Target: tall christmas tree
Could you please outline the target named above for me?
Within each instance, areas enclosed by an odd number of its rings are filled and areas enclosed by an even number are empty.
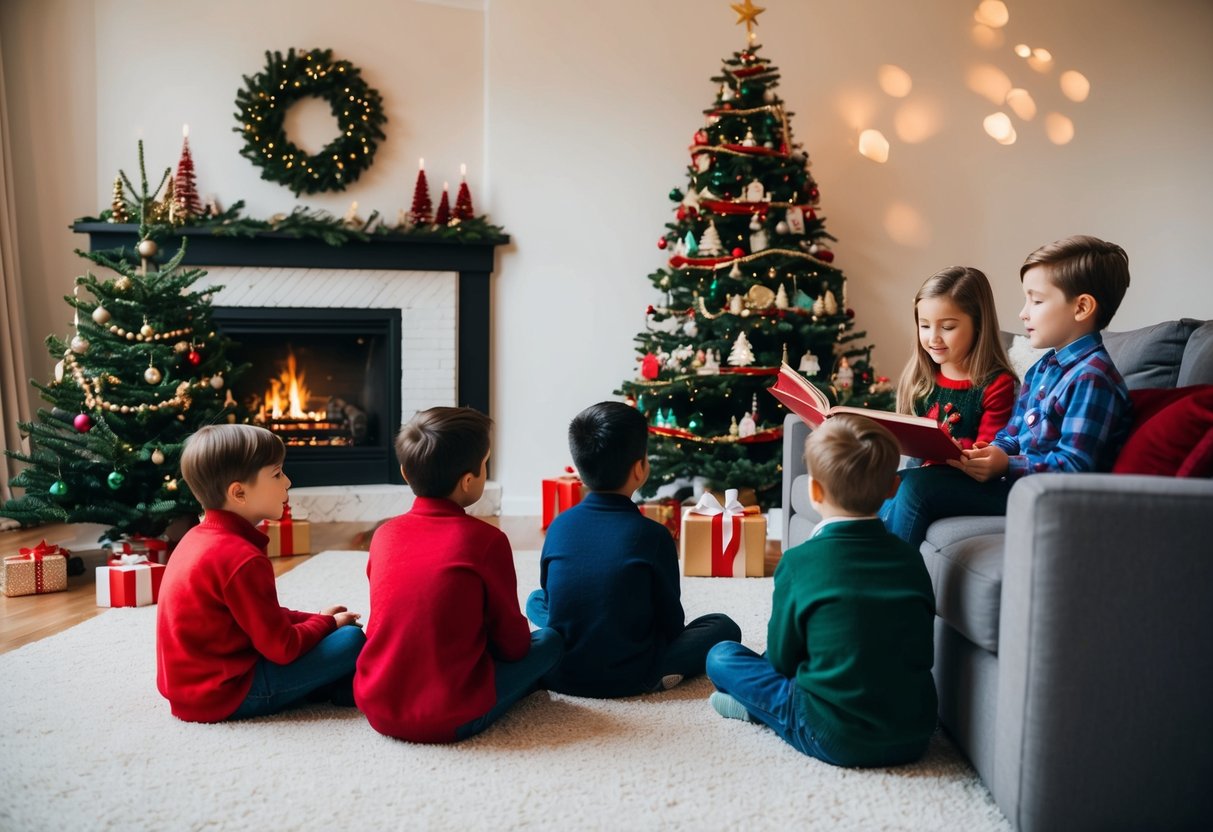
[[[701,476],[711,488],[751,488],[764,508],[779,502],[782,426],[787,410],[766,391],[785,360],[839,402],[888,409],[893,401],[889,380],[875,378],[863,332],[855,332],[843,272],[832,265],[834,257],[808,155],[792,137],[790,116],[777,92],[779,70],[762,55],[752,28],[761,10],[747,0],[732,6],[747,27],[747,46],[724,61],[713,106],[705,110],[705,125],[693,135],[686,188],[671,190],[674,218],[656,245],[670,254],[667,265],[648,276],[665,300],[647,309],[646,329],[637,336],[641,377],[623,383],[618,391],[649,417],[652,474],[642,493],[650,495],[663,485]]]
[[[52,333],[46,341],[52,357],[59,359],[52,382],[33,382],[51,408],[39,408],[34,421],[19,424],[29,438],[29,452],[5,451],[28,465],[10,483],[25,493],[7,502],[0,513],[28,525],[44,522],[93,522],[108,525],[107,535],[160,534],[175,518],[197,514],[201,508],[180,477],[179,461],[185,438],[204,425],[225,420],[232,411],[226,386],[234,371],[225,355],[229,343],[212,328],[210,288],[201,293],[189,289],[206,272],[182,267],[186,243],[159,268],[154,261],[158,249],[146,216],[152,206],[139,143],[141,172],[139,266],[117,252],[77,252],[116,274],[101,278],[90,272],[77,278],[74,294],[64,298],[73,310],[73,329],[65,338]]]

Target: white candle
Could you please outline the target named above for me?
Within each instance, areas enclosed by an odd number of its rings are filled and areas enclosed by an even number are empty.
[[[183,124],[183,137],[188,139],[189,133],[189,127],[188,123]]]
[[[424,159],[423,157],[419,159],[419,170],[424,170]]]
[[[467,167],[465,163],[461,163],[460,170],[461,175],[461,179],[466,179],[466,171]]]
[[[449,183],[445,181],[443,183],[443,191],[446,192],[449,190]]]

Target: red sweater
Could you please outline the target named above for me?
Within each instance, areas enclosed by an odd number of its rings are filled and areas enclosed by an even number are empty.
[[[257,660],[263,656],[276,664],[287,664],[302,656],[336,628],[335,617],[289,610],[278,604],[274,570],[264,551],[268,539],[240,516],[226,511],[208,510],[201,524],[188,531],[173,552],[160,587],[157,617],[157,685],[161,694],[170,701],[172,713],[183,721],[218,722],[234,713],[249,693]]]
[[[530,643],[529,625],[520,611],[512,552],[506,534],[480,520],[466,515],[462,508],[447,499],[418,497],[410,511],[383,524],[372,538],[367,570],[370,587],[370,607],[366,631],[367,641],[359,657],[354,682],[355,700],[373,728],[383,734],[414,742],[453,742],[457,728],[484,715],[496,704],[494,658],[514,662],[526,656]]]

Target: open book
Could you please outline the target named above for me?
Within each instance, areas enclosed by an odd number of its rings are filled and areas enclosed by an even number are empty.
[[[907,415],[863,408],[830,405],[826,396],[785,362],[778,373],[776,384],[767,390],[812,427],[819,426],[826,418],[841,413],[853,414],[870,418],[887,428],[897,440],[903,455],[934,461],[961,458],[961,449],[945,428],[932,418]]]

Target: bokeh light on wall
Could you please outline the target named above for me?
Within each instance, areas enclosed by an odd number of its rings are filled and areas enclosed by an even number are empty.
[[[884,229],[893,241],[909,247],[926,248],[931,241],[931,226],[919,211],[906,203],[894,202],[886,210],[883,222]]]
[[[976,23],[971,30],[971,37],[976,44],[987,49],[993,49],[1002,45],[1004,41],[1004,35],[1001,29],[992,28],[982,23]]]
[[[995,29],[1004,27],[1009,20],[1009,12],[1004,2],[1000,0],[982,0],[974,14],[974,19],[979,23]]]
[[[1053,59],[1051,54],[1047,49],[1041,48],[1034,48],[1031,55],[1027,59],[1028,64],[1037,71],[1042,73],[1050,71],[1053,66]]]
[[[836,109],[843,121],[853,130],[859,131],[863,129],[874,120],[878,109],[877,97],[865,91],[851,89],[840,92],[836,100]]]
[[[1060,113],[1049,113],[1045,119],[1045,126],[1046,134],[1050,141],[1057,145],[1064,145],[1069,143],[1074,137],[1075,132],[1072,120]]]
[[[1014,50],[1015,54],[1020,57],[1025,59],[1031,56],[1032,52],[1031,47],[1026,44],[1021,44],[1015,45]]]
[[[997,105],[1002,105],[1013,86],[1012,82],[1004,71],[992,65],[986,64],[979,64],[969,69],[966,79],[966,83],[969,89]]]
[[[894,127],[898,138],[908,144],[917,144],[925,141],[941,131],[943,121],[939,107],[933,102],[916,96],[914,100],[904,102],[898,109],[894,116]]]
[[[878,79],[881,89],[887,94],[896,98],[904,98],[909,94],[912,88],[912,78],[905,70],[898,66],[889,64],[885,64],[878,69]]]
[[[858,146],[860,154],[878,163],[884,164],[888,159],[889,151],[889,143],[882,133],[875,129],[866,129],[860,134]]]
[[[1084,102],[1088,96],[1090,91],[1090,84],[1087,78],[1080,72],[1073,70],[1067,70],[1061,74],[1059,80],[1062,93],[1070,100],[1076,102]]]
[[[1006,103],[1019,118],[1025,121],[1031,121],[1037,113],[1037,107],[1035,101],[1027,90],[1020,88],[1016,88],[1009,91],[1006,98]]]
[[[1002,112],[996,112],[986,117],[983,121],[983,127],[988,135],[1001,144],[1008,145],[1015,143],[1017,135],[1009,116]]]

